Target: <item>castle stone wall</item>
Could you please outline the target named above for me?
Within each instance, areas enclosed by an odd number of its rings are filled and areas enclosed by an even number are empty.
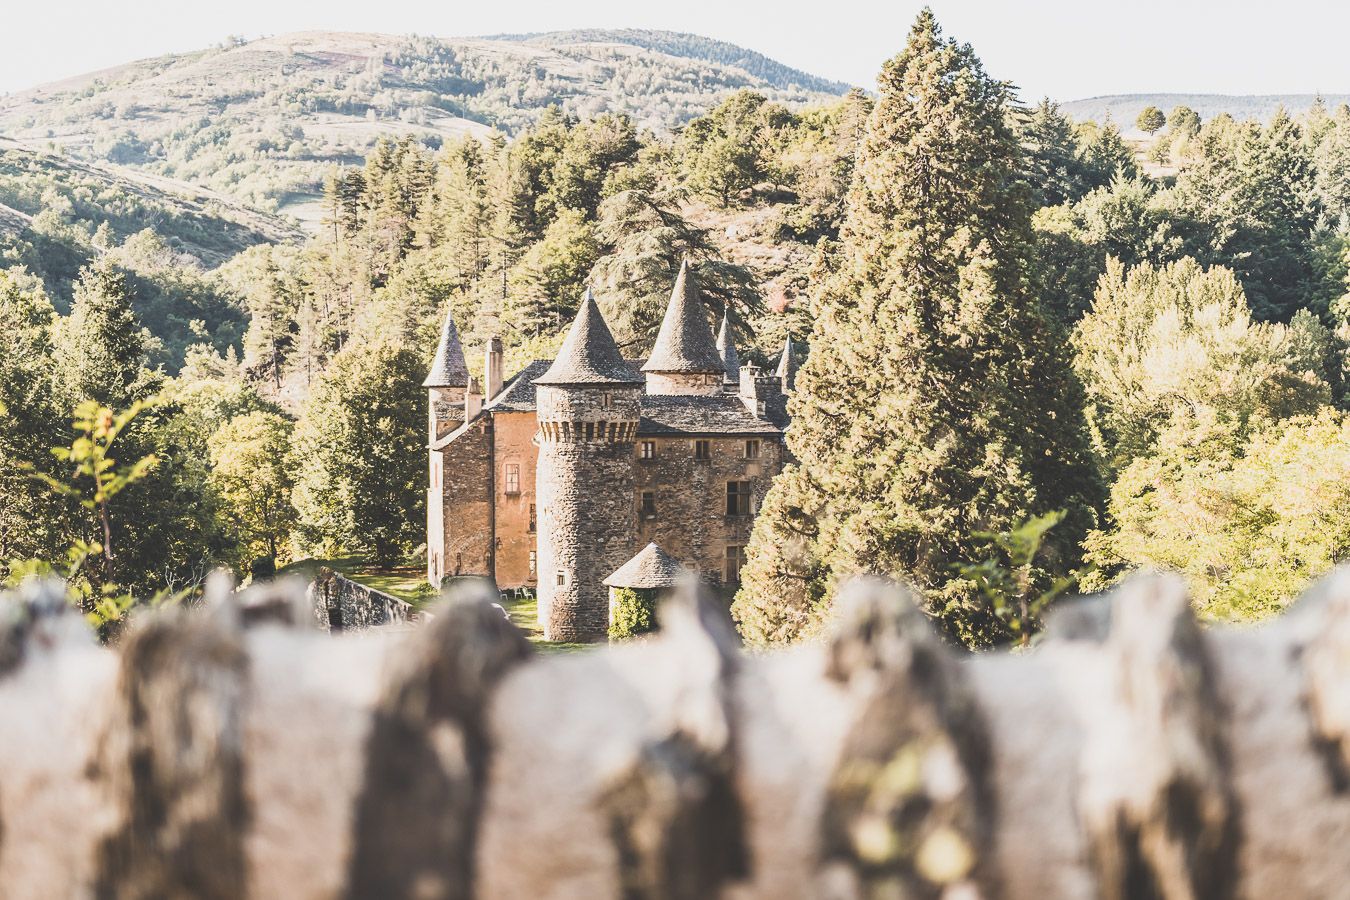
[[[386,625],[411,623],[418,619],[417,611],[405,601],[346,578],[333,570],[325,568],[319,570],[308,588],[307,595],[320,629],[332,632],[363,629]]]
[[[538,385],[539,449],[537,471],[539,617],[547,639],[565,641],[600,641],[606,639],[608,626],[608,593],[602,581],[638,551],[633,453],[639,412],[639,388],[614,386],[567,387]]]
[[[640,434],[638,441],[656,441],[656,457],[646,460],[635,454],[635,506],[640,509],[642,492],[655,492],[655,516],[639,516],[639,546],[652,541],[709,582],[720,583],[724,581],[727,546],[746,546],[754,519],[772,480],[783,466],[783,446],[779,437],[709,437],[709,460],[695,458],[695,438],[646,437]],[[726,511],[727,483],[733,481],[751,482],[750,516],[727,516]],[[746,458],[746,440],[759,440],[759,458]]]
[[[440,469],[441,490],[431,489],[440,507],[439,563],[435,547],[429,546],[429,574],[434,584],[445,577],[459,575],[489,576],[491,572],[491,489],[492,441],[491,418],[484,417],[471,425],[439,453],[442,457]],[[429,516],[436,517],[429,502]]]
[[[692,395],[715,396],[723,393],[724,374],[692,373],[646,373],[646,392],[655,395]]]
[[[537,418],[533,412],[502,411],[493,413],[494,458],[496,463],[495,484],[495,569],[497,586],[503,589],[535,587],[537,575],[531,566],[531,556],[537,551],[536,530],[530,528],[530,510],[533,505],[537,512],[536,480],[538,448],[534,441],[537,428]],[[510,466],[518,466],[518,493],[509,493],[508,475]]]

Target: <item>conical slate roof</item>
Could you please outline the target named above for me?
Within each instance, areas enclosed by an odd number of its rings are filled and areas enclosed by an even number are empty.
[[[435,357],[428,375],[423,384],[427,388],[450,387],[467,387],[469,383],[469,374],[462,346],[453,319],[452,312],[447,312]]]
[[[544,385],[589,384],[641,384],[643,380],[623,358],[589,288],[588,287],[578,313],[555,360],[547,371],[533,383]]]
[[[739,382],[740,362],[731,332],[728,313],[724,311],[716,342],[716,347],[722,359],[724,373],[724,380],[728,382]]]
[[[784,347],[775,375],[781,379],[785,379],[789,382],[794,381],[797,367],[793,356],[793,349],[790,335],[786,338]]]
[[[677,586],[688,574],[678,561],[669,555],[654,543],[649,543],[642,551],[603,581],[604,585],[611,587],[651,589]]]
[[[695,278],[690,274],[686,259],[682,264],[673,288],[671,298],[651,354],[641,371],[660,373],[689,373],[722,374],[724,369],[723,359],[715,344],[704,306],[700,298]]]

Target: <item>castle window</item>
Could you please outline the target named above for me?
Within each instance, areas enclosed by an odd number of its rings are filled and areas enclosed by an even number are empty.
[[[711,460],[711,442],[708,440],[694,440],[694,458],[697,460]]]
[[[653,518],[656,514],[656,496],[654,491],[642,491],[640,497],[640,515],[645,518]]]
[[[557,586],[562,587],[566,585],[566,576],[565,571],[559,570],[556,575],[556,582]]]
[[[745,565],[746,559],[744,546],[736,545],[728,545],[726,549],[724,579],[726,584],[739,584],[741,577],[741,572]]]
[[[508,463],[504,465],[504,490],[507,495],[516,495],[520,493],[520,465],[515,463]]]
[[[746,459],[758,459],[760,456],[760,441],[756,439],[745,440],[744,449],[744,455]]]
[[[536,504],[529,504],[528,533],[535,533],[537,529]],[[533,557],[533,552],[531,554]]]
[[[595,439],[595,423],[591,422],[585,422],[585,441],[591,441]]]
[[[601,394],[601,408],[608,409],[612,407],[612,395],[608,391]]]
[[[532,550],[529,553],[528,563],[529,567],[529,577],[532,581],[536,577],[537,569],[537,551]]]
[[[641,459],[648,460],[656,458],[656,441],[643,441],[640,443],[639,454]]]
[[[727,483],[726,504],[726,515],[731,516],[747,516],[751,514],[751,481],[731,481]]]

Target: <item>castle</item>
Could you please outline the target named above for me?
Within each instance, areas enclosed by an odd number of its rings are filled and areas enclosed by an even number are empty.
[[[790,339],[773,376],[740,364],[726,316],[715,339],[693,274],[682,264],[652,352],[646,361],[624,359],[589,290],[555,360],[537,360],[504,381],[502,343],[495,337],[486,344],[483,382],[471,377],[453,320],[447,315],[431,370],[424,384],[429,393],[428,579],[433,585],[458,574],[489,577],[502,589],[535,588],[546,639],[565,641],[603,640],[608,630],[608,596],[603,581],[652,541],[709,582],[735,588],[755,513],[785,458],[786,398],[794,377]]]

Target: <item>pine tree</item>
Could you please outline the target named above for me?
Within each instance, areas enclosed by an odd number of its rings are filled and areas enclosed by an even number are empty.
[[[1019,111],[1019,135],[1024,151],[1026,180],[1037,206],[1054,206],[1078,200],[1091,189],[1072,120],[1060,112],[1059,106],[1046,98],[1030,111]]]
[[[0,430],[0,578],[7,559],[38,557],[52,558],[57,550],[66,510],[38,491],[29,473],[33,472],[56,475],[50,447],[65,444],[66,418],[55,407],[50,357],[52,352],[51,329],[56,314],[39,281],[22,269],[0,270],[0,406],[5,424]]]
[[[71,409],[81,400],[91,399],[106,407],[121,410],[150,395],[152,377],[146,370],[148,355],[147,339],[134,310],[133,299],[125,274],[105,258],[83,269],[75,290],[71,313],[59,328],[58,365],[59,398],[64,408]]]
[[[890,573],[912,580],[951,634],[975,645],[1000,638],[998,626],[953,567],[976,556],[977,532],[1007,529],[1034,514],[1064,509],[1068,517],[1048,542],[1045,570],[1062,573],[1078,561],[1078,541],[1092,524],[1100,493],[1062,335],[1042,314],[1027,279],[1031,227],[1024,188],[1017,183],[1021,152],[1008,123],[1010,87],[987,76],[971,48],[943,37],[930,9],[920,14],[904,51],[886,64],[850,197],[838,261],[815,290],[815,319],[810,354],[798,377],[788,444],[797,460],[774,482],[755,526],[735,613],[747,638],[778,642],[806,634],[825,614],[835,579],[860,572]]]

